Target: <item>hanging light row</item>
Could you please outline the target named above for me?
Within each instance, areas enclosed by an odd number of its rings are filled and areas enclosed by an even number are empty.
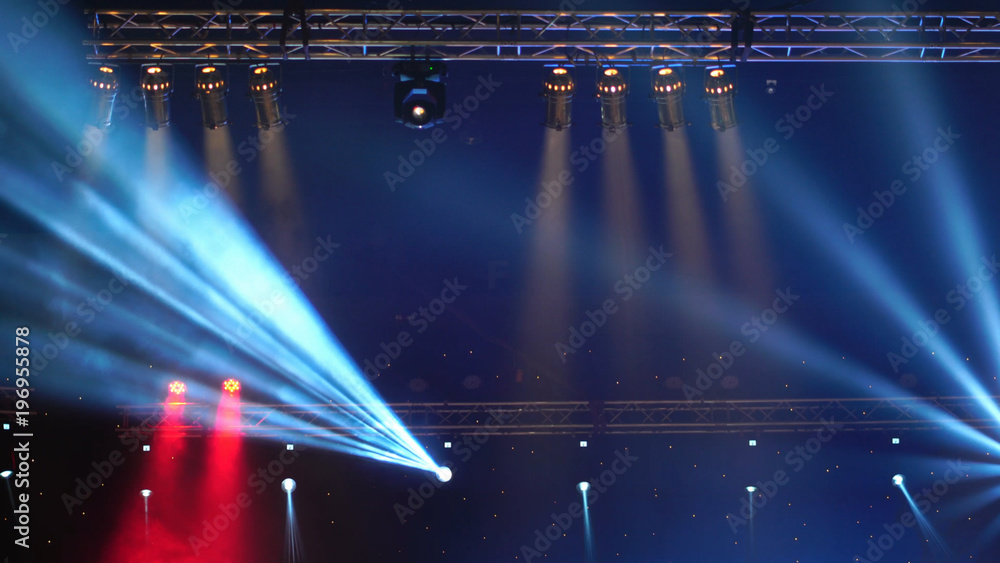
[[[195,95],[200,101],[203,125],[210,129],[216,129],[229,123],[226,99],[229,93],[228,71],[225,65],[213,64],[200,64],[195,66]],[[173,91],[173,78],[172,65],[147,64],[140,68],[140,87],[144,101],[146,125],[154,130],[169,126],[171,121],[170,98]],[[268,129],[284,123],[278,101],[281,91],[277,64],[256,64],[249,67],[249,88],[248,95],[254,102],[257,128]],[[98,126],[106,128],[111,126],[115,100],[120,86],[120,69],[114,65],[101,65],[96,67],[90,82],[97,96],[96,120]]]
[[[684,119],[683,100],[686,90],[683,69],[680,65],[651,67],[651,96],[657,105],[658,127],[671,131],[688,124]],[[730,129],[738,125],[734,104],[736,71],[733,65],[708,66],[705,70],[705,99],[709,106],[712,127],[718,131]],[[599,70],[597,78],[597,97],[601,105],[601,126],[612,131],[628,127],[626,100],[630,86],[621,68],[605,67]],[[556,66],[550,70],[545,80],[542,94],[547,104],[545,126],[559,130],[571,126],[571,104],[575,88],[572,75],[566,66]]]

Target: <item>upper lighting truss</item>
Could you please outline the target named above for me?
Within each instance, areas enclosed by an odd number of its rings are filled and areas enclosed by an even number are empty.
[[[434,403],[408,403],[387,405],[413,435],[466,435],[481,431],[487,422],[492,422],[491,433],[512,435],[570,435],[595,433],[616,434],[676,434],[816,431],[834,419],[848,431],[899,431],[934,430],[946,427],[948,423],[918,415],[921,406],[934,407],[955,420],[976,429],[1000,428],[1000,420],[975,416],[981,399],[970,397],[934,397],[925,398],[760,400],[709,401],[607,401],[597,407],[586,402]],[[285,436],[292,432],[320,436],[329,434],[356,435],[373,429],[328,426],[325,422],[338,413],[365,412],[365,406],[328,404],[308,405],[242,405],[240,429],[251,436]],[[162,404],[119,406],[125,421],[118,431],[123,433],[136,426],[146,429],[178,430],[178,420],[166,420]],[[185,405],[183,427],[189,436],[200,436],[203,432],[202,422],[211,423],[215,405],[189,404]],[[268,420],[276,412],[302,423],[291,427],[273,427]]]
[[[89,12],[92,38],[83,42],[93,50],[88,58],[99,60],[162,61],[250,61],[292,59],[408,59],[414,51],[436,60],[489,60],[665,62],[715,62],[731,60],[731,27],[736,17],[734,12],[618,13],[578,12],[385,11],[309,10],[286,21],[283,11],[215,10],[120,11],[98,10]],[[840,12],[764,12],[751,14],[756,19],[748,61],[1000,61],[1000,13],[972,12],[941,12],[908,14]]]

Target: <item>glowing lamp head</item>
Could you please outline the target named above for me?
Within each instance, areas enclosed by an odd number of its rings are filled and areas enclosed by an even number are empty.
[[[414,119],[418,120],[422,120],[426,114],[425,108],[419,105],[413,106],[412,113]]]
[[[567,69],[563,67],[557,67],[553,69],[552,73],[556,75],[564,75],[568,73]]]
[[[217,72],[217,68],[213,66],[206,66],[201,69],[201,72],[206,74],[213,73]]]
[[[902,474],[896,474],[896,475],[892,477],[892,481],[893,485],[898,487],[902,487],[903,485],[904,478]]]
[[[614,68],[609,68],[604,70],[604,75],[609,77],[618,75],[618,70]]]
[[[162,72],[162,68],[157,66],[152,66],[147,68],[146,72],[149,74],[159,74]]]
[[[661,76],[665,76],[673,74],[673,69],[669,68],[663,68],[659,69],[658,74]]]
[[[721,69],[712,69],[714,70],[710,71],[710,76],[714,78],[718,78],[723,76],[725,72]]]
[[[289,494],[294,491],[297,485],[295,479],[287,478],[282,481],[281,486],[284,491]]]
[[[746,490],[751,494],[757,491],[757,487],[752,485],[748,486],[747,485]]]
[[[589,482],[585,481],[581,481],[583,482],[578,483],[577,488],[581,493],[585,493],[589,490],[590,486]]]
[[[233,378],[230,378],[223,382],[223,389],[232,395],[240,390],[240,385],[239,381]]]
[[[435,475],[438,480],[443,483],[450,481],[452,477],[452,473],[451,469],[445,466],[439,466],[435,471]]]
[[[4,478],[5,479],[9,478],[12,474],[12,470],[5,470],[1,472],[0,473],[0,478]]]
[[[186,386],[183,382],[179,381],[174,381],[169,384],[169,390],[170,394],[175,395],[183,395],[186,391]]]
[[[144,489],[140,491],[142,496],[148,498],[152,493],[152,491],[148,489]]]

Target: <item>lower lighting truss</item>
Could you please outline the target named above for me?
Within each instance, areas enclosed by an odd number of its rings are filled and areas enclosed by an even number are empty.
[[[575,402],[433,403],[400,403],[387,405],[414,436],[467,435],[480,431],[490,421],[492,433],[508,435],[649,434],[672,434],[809,432],[823,428],[830,420],[843,424],[846,431],[914,431],[947,428],[947,423],[917,415],[920,406],[930,406],[975,429],[1000,428],[1000,421],[974,415],[981,400],[971,397],[908,398],[862,399],[741,400],[725,401],[609,401],[601,403]],[[364,406],[331,404],[310,405],[242,405],[239,430],[250,436],[283,436],[306,429],[304,435],[323,435],[331,433],[345,435],[363,434],[366,430],[358,428],[316,426],[330,414],[366,411]],[[171,430],[198,437],[206,432],[201,423],[212,419],[216,405],[185,404],[183,425],[167,425],[162,404],[120,406],[125,421],[118,432]],[[290,416],[303,424],[295,427],[272,427],[267,420],[276,413]]]
[[[88,57],[96,60],[254,62],[288,59],[409,59],[415,48],[430,58],[441,60],[514,60],[592,62],[597,60],[642,63],[674,61],[687,62],[718,62],[731,59],[734,12],[574,12],[392,11],[310,10],[292,17],[288,35],[281,37],[285,16],[282,10],[166,10],[121,11],[98,10],[89,12],[91,38],[83,42],[92,50]],[[857,12],[763,12],[751,14],[755,19],[748,61],[817,61],[840,62],[865,61],[1000,61],[1000,12],[861,13]]]

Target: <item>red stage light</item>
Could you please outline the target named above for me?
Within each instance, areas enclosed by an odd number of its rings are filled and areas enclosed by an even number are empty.
[[[239,381],[233,378],[230,378],[223,382],[223,388],[231,394],[232,394],[240,390],[240,385]]]
[[[184,383],[180,381],[174,381],[169,384],[169,390],[171,394],[178,395],[184,394],[186,391],[186,387]]]

